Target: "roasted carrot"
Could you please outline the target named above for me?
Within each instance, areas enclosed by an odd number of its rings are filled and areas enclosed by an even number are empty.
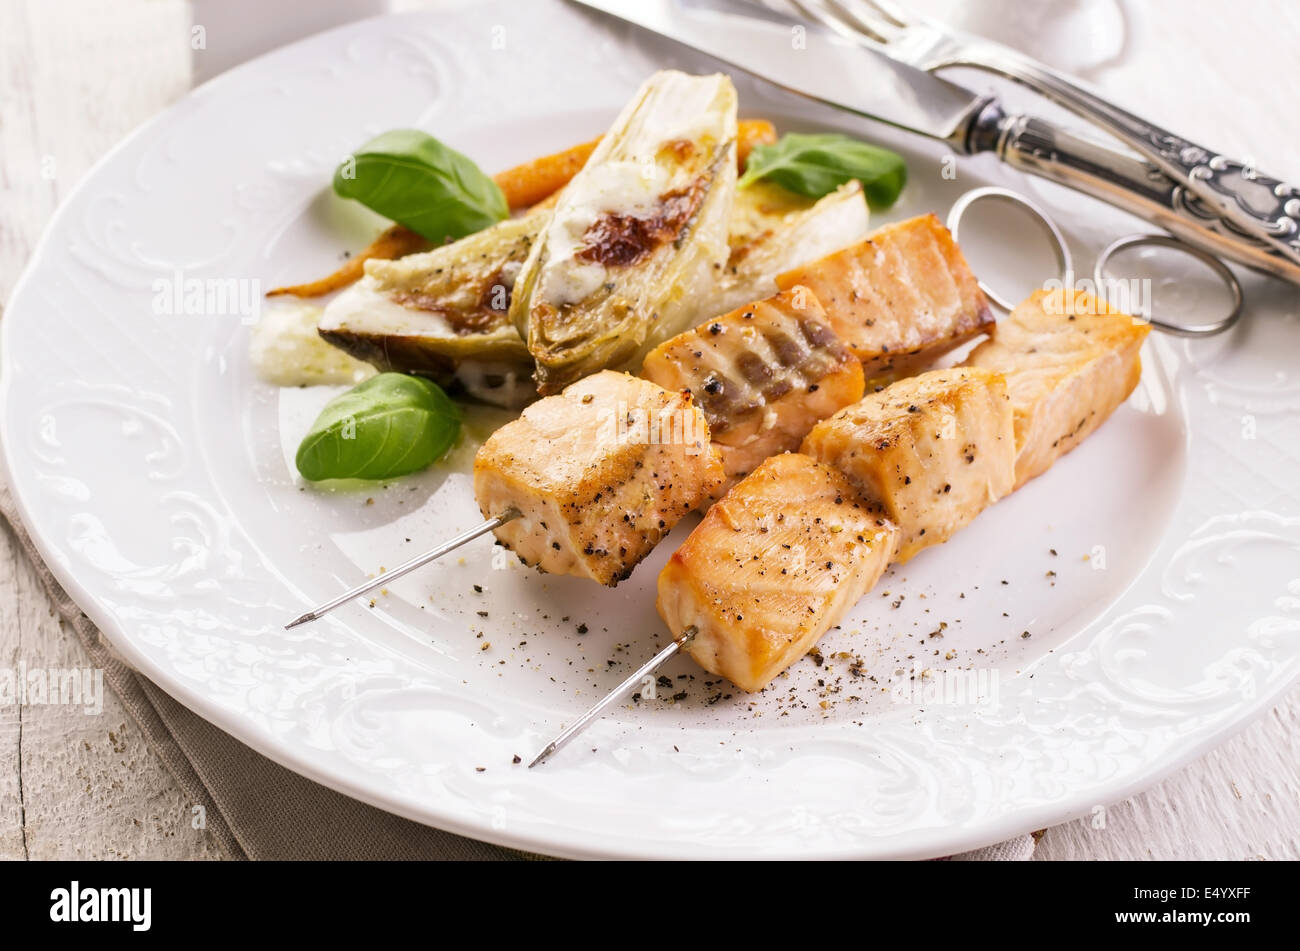
[[[305,298],[318,297],[346,287],[362,277],[364,273],[364,261],[371,259],[387,260],[429,249],[430,241],[401,225],[394,225],[383,232],[367,247],[352,257],[340,268],[326,277],[306,284],[277,288],[267,292],[268,297],[289,294]]]
[[[496,174],[494,179],[505,195],[509,208],[514,211],[534,206],[554,195],[570,181],[584,165],[599,142],[599,138],[535,159]],[[290,294],[300,297],[318,297],[346,287],[364,275],[364,261],[372,259],[393,259],[430,248],[428,240],[400,225],[395,225],[383,233],[370,245],[329,276],[306,284],[277,288],[268,292],[267,297]],[[774,143],[777,137],[773,123],[763,119],[739,120],[737,139],[737,156],[739,167],[743,171],[751,149],[756,145]]]
[[[600,140],[598,138],[556,153],[537,158],[496,174],[493,179],[502,190],[512,211],[534,205],[558,191],[582,168]]]
[[[755,145],[769,145],[775,143],[778,137],[774,126],[770,121],[762,119],[743,119],[738,122],[737,149],[737,158],[740,172],[743,174],[750,152]]]

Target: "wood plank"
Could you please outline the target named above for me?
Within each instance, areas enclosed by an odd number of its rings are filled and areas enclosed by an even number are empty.
[[[88,0],[0,3],[0,104],[0,185],[9,197],[0,234],[0,299],[7,297],[51,214],[89,167],[123,136],[185,92],[190,81],[186,4],[148,2],[101,4]],[[220,852],[204,831],[192,829],[190,804],[143,740],[118,701],[109,693],[98,716],[67,705],[0,705],[0,858],[216,858]],[[0,533],[0,664],[8,669],[85,667],[90,663],[75,634],[61,626],[31,567],[7,530]]]

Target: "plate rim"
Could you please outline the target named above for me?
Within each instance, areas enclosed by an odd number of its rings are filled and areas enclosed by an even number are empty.
[[[62,561],[34,517],[8,451],[0,452],[14,503],[34,546],[55,579],[131,666],[183,705],[274,762],[335,791],[407,819],[491,844],[571,858],[696,858],[700,855],[675,848],[630,852],[615,845],[603,848],[565,828],[552,837],[525,830],[500,831],[480,822],[464,820],[430,800],[417,805],[410,796],[392,788],[386,795],[377,787],[372,789],[320,767],[291,743],[279,743],[252,720],[213,701],[151,660]],[[327,36],[353,32],[363,24],[381,20],[426,19],[442,10],[381,14],[318,33],[249,60],[191,90],[174,103],[136,127],[101,156],[66,195],[46,225],[9,297],[4,316],[12,317],[15,302],[22,302],[75,198],[92,189],[103,167],[153,130],[192,107],[195,97],[234,82],[269,59]],[[919,858],[960,852],[1085,815],[1096,800],[1093,787],[1080,787],[1071,795],[1051,803],[984,820],[975,829],[947,827],[908,834],[909,844],[870,852],[872,858]],[[1221,725],[1198,734],[1197,739],[1116,787],[1107,787],[1107,801],[1125,799],[1151,786],[1252,724],[1300,679],[1280,679],[1272,690],[1262,690]],[[14,319],[0,320],[0,446],[10,446],[15,422],[9,412],[14,381],[12,340]],[[755,857],[817,859],[841,859],[865,855],[861,841],[851,840],[842,850],[753,852]],[[468,0],[457,0],[455,7],[470,7]]]

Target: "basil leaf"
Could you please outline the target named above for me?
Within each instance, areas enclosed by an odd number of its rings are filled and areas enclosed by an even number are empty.
[[[896,201],[906,182],[906,164],[901,156],[889,150],[868,144],[840,134],[807,134],[789,133],[772,145],[753,147],[739,185],[743,187],[759,180],[771,181],[795,193],[813,198],[823,197],[854,178],[861,182],[869,206],[874,209],[888,208]]]
[[[460,427],[460,410],[433,381],[401,373],[381,373],[327,403],[297,450],[296,465],[303,477],[312,481],[347,478],[377,480],[422,470],[447,452],[456,440]]]
[[[475,233],[509,216],[507,202],[499,186],[470,159],[422,131],[398,129],[383,133],[358,149],[335,170],[333,190],[342,197],[353,199],[437,243]]]

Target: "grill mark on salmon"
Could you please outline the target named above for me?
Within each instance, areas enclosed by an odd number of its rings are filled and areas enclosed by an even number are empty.
[[[801,287],[737,309],[663,343],[647,357],[641,374],[666,389],[692,392],[704,413],[729,478],[741,477],[768,456],[794,449],[815,423],[862,396],[864,385],[860,364],[823,321],[824,313],[815,296]]]
[[[740,355],[737,359],[737,369],[743,379],[752,389],[760,391],[765,398],[771,398],[770,390],[775,380],[775,375],[771,366],[757,354],[752,352],[747,352]]]
[[[798,324],[799,330],[805,342],[814,349],[828,349],[843,345],[827,325],[815,320],[799,319]]]
[[[819,348],[810,348],[794,338],[784,330],[773,327],[764,327],[758,330],[770,348],[776,360],[782,367],[797,368],[810,358],[810,350]],[[823,349],[832,350],[836,348],[842,349],[842,343],[832,336]],[[802,339],[803,335],[802,329],[800,333]]]

